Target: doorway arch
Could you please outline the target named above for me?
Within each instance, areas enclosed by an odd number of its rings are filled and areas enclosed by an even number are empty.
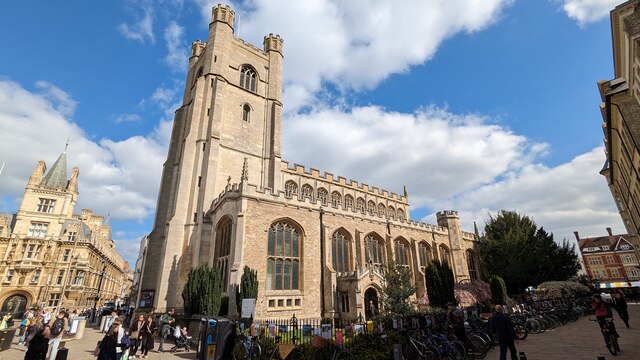
[[[27,299],[25,295],[19,294],[15,294],[8,297],[3,301],[2,306],[0,310],[0,313],[4,314],[5,313],[11,313],[14,318],[22,317],[23,314],[26,309],[27,303]]]
[[[380,308],[379,307],[379,298],[377,290],[373,287],[371,287],[365,291],[365,314],[367,320],[373,320],[379,313]]]

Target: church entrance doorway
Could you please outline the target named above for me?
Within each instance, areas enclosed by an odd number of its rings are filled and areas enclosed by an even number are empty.
[[[371,287],[365,291],[365,302],[366,308],[365,312],[367,320],[373,320],[379,313],[379,305],[378,294],[375,288]]]
[[[8,297],[2,304],[0,311],[1,314],[11,313],[14,318],[20,318],[23,314],[26,309],[27,299],[24,295],[17,294]]]

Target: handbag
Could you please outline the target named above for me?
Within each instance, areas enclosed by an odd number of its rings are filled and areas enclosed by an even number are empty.
[[[135,330],[130,333],[130,338],[133,339],[138,340],[139,336],[140,338],[139,331],[140,330]]]

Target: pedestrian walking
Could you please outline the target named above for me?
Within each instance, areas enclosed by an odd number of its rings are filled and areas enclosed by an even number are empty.
[[[144,315],[141,314],[136,321],[134,321],[130,328],[130,336],[132,343],[132,349],[130,353],[130,358],[135,360],[137,351],[140,346],[141,349],[142,341],[143,336],[141,331],[145,322]]]
[[[50,325],[49,356],[49,360],[55,360],[57,355],[58,350],[62,337],[64,333],[68,328],[68,320],[65,311],[61,310],[56,317],[56,318],[51,321]]]
[[[468,346],[468,342],[464,322],[464,316],[462,312],[452,301],[447,304],[447,315],[446,320],[448,325],[452,327],[457,339],[467,346]]]
[[[156,324],[152,315],[149,315],[143,325],[141,331],[142,336],[141,353],[141,358],[148,358],[148,351],[153,350],[154,346],[154,336],[157,332],[157,328]]]
[[[629,328],[629,315],[627,307],[627,303],[623,293],[619,289],[614,295],[614,307],[627,328]]]
[[[164,352],[163,346],[166,339],[171,335],[172,325],[175,321],[174,317],[174,309],[170,309],[160,317],[160,324],[161,322],[160,331],[160,343],[158,351],[160,352]]]
[[[496,335],[498,339],[500,350],[500,360],[506,360],[507,348],[510,352],[511,360],[518,360],[517,353],[514,342],[516,335],[515,330],[511,321],[504,313],[503,307],[500,305],[496,305],[495,308],[496,312],[491,320],[491,329]]]

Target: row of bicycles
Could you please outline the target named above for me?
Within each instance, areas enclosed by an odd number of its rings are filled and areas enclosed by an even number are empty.
[[[465,322],[466,328],[466,339],[458,339],[452,328],[445,326],[428,326],[402,331],[402,356],[407,360],[420,359],[424,360],[447,359],[453,360],[484,359],[489,351],[499,344],[490,327],[490,313],[486,316],[469,316]],[[317,360],[354,360],[360,357],[350,351],[348,346],[337,347],[330,341],[318,336],[312,338],[312,351],[306,350],[306,356],[301,347],[294,344],[282,343],[280,336],[275,336],[275,342],[260,342],[257,337],[249,337],[243,333],[234,346],[234,360],[249,359],[253,360],[264,359],[302,360],[310,359]],[[531,334],[539,334],[577,320],[592,313],[588,299],[561,303],[538,304],[535,309],[530,306],[518,306],[509,316],[516,330],[516,340],[524,340]],[[607,339],[606,323],[603,332],[609,349],[613,354],[616,349],[616,338],[612,333]],[[376,334],[370,333],[365,336],[378,336],[384,339],[382,344],[389,349],[394,346],[386,341],[388,333],[383,332]]]
[[[466,339],[457,339],[451,328],[440,328],[439,331],[431,330],[424,331],[420,330],[414,331],[409,335],[409,340],[405,348],[404,359],[449,359],[453,360],[474,359],[483,359],[491,349],[498,345],[497,339],[490,329],[490,319],[479,317],[474,319],[469,319],[465,322],[466,328]],[[521,307],[515,312],[510,315],[516,334],[516,340],[524,340],[531,334],[538,334],[558,327],[577,320],[581,317],[593,313],[586,300],[545,306],[535,310],[531,308]]]

